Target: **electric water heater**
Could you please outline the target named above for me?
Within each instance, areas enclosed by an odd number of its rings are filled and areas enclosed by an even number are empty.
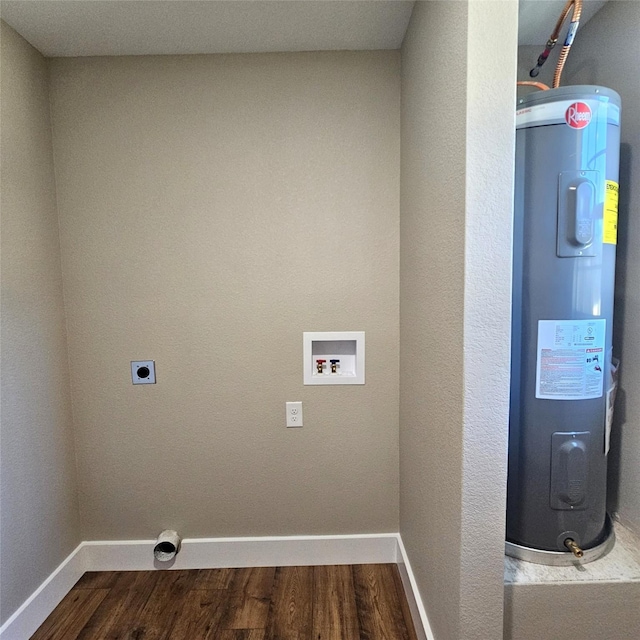
[[[595,86],[569,86],[531,93],[519,101],[517,111],[512,333],[512,362],[507,522],[507,554],[538,562],[560,564],[574,555],[589,560],[605,553],[610,536],[606,505],[607,445],[606,427],[607,393],[611,380],[612,336],[618,200],[620,96],[612,90]]]

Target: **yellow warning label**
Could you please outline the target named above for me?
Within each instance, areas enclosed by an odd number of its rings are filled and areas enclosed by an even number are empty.
[[[610,244],[617,244],[618,208],[619,186],[616,182],[607,180],[605,187],[605,197],[603,223],[603,242]]]

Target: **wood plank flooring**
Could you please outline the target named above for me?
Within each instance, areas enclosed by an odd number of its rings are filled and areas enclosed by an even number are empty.
[[[138,572],[87,572],[31,638],[33,640],[372,640],[417,640],[397,567],[391,564],[374,565],[344,565],[332,566],[150,571]]]

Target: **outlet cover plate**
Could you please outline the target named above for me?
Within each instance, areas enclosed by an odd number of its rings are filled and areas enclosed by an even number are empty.
[[[302,402],[298,401],[296,402],[286,402],[286,426],[295,428],[303,426],[303,419]]]
[[[133,384],[156,384],[155,365],[155,361],[151,360],[147,360],[145,361],[131,361],[131,372]]]

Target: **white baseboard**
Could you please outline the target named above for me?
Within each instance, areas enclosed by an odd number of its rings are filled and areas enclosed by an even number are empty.
[[[184,539],[179,553],[172,563],[156,563],[153,557],[154,540],[122,541],[89,541],[81,543],[0,629],[0,640],[27,640],[60,602],[85,571],[111,571],[150,570],[155,568],[178,569],[273,566],[304,566],[342,564],[397,563],[419,640],[434,640],[400,536],[395,533],[382,534],[235,538]]]
[[[85,565],[84,543],[81,543],[52,573],[0,628],[0,640],[26,640],[32,636],[38,628],[75,584],[86,570]]]
[[[185,569],[240,567],[348,564],[395,563],[397,556],[397,533],[383,534],[319,536],[258,537],[252,538],[209,538],[183,539],[180,551],[172,563],[155,563],[153,556],[154,540],[128,541],[93,541],[84,543],[87,554],[88,570],[95,571],[118,570],[148,570],[156,568]]]
[[[398,550],[398,557],[397,562],[399,571],[406,595],[418,640],[435,640],[417,585],[401,536],[398,534],[397,538]]]

